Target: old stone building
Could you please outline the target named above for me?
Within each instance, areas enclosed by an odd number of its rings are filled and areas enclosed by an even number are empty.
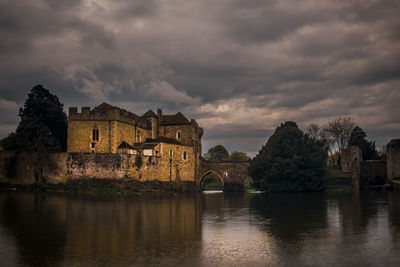
[[[127,176],[142,180],[177,181],[182,180],[195,181],[198,174],[202,150],[201,141],[203,130],[193,119],[189,120],[180,112],[173,115],[163,115],[160,109],[155,114],[151,109],[140,116],[120,108],[104,103],[91,110],[90,107],[82,107],[81,112],[75,107],[69,108],[68,127],[68,153],[122,153],[140,156],[144,162],[143,168],[129,166]]]

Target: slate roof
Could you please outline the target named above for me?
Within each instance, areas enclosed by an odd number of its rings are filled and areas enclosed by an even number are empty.
[[[94,108],[95,109],[106,109],[119,108],[114,106],[113,106],[107,103],[103,102],[103,103]]]
[[[151,143],[153,144],[145,143],[136,143],[133,148],[133,149],[138,150],[148,149],[152,149],[159,144],[155,143]]]
[[[124,141],[118,146],[118,150],[120,147],[121,149],[124,148],[131,149],[135,149],[133,147]]]
[[[177,140],[172,138],[163,137],[159,137],[155,139],[149,139],[151,138],[146,139],[145,143],[162,143],[160,142],[171,144],[183,145],[182,143]]]
[[[157,117],[157,116],[151,109],[149,110],[145,113],[141,116],[147,118],[152,117]]]
[[[190,124],[190,121],[180,112],[179,112],[174,115],[163,115],[161,121],[160,125],[175,125],[186,124]]]

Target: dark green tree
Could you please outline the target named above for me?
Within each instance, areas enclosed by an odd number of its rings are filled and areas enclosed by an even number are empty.
[[[367,141],[366,139],[367,135],[362,128],[361,128],[357,126],[353,130],[350,137],[349,141],[348,146],[357,146],[361,149],[362,153],[363,160],[373,160],[378,158],[378,153],[375,146],[375,142],[373,141]]]
[[[209,161],[223,161],[228,159],[229,154],[225,147],[221,145],[217,145],[214,147],[210,148],[206,154],[204,154],[204,158]]]
[[[59,100],[57,96],[52,94],[41,85],[36,85],[28,95],[23,108],[20,108],[19,113],[21,120],[17,128],[15,133],[10,134],[4,141],[3,147],[8,150],[23,151],[52,152],[65,151],[67,143],[67,117],[63,109],[63,105]]]
[[[285,191],[289,192],[300,191],[315,191],[324,189],[324,176],[326,167],[327,153],[323,143],[310,137],[299,129],[295,122],[285,122],[278,127],[268,141],[251,161],[249,169],[249,173],[253,180],[252,186],[268,192],[274,192]]]
[[[233,161],[245,161],[250,160],[249,156],[245,153],[243,152],[233,151],[228,157],[227,159]]]

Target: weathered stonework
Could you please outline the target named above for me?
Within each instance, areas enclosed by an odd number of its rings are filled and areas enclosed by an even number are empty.
[[[343,172],[358,172],[360,163],[362,160],[362,154],[361,149],[357,146],[352,146],[342,151],[341,160],[341,167]]]
[[[400,139],[394,139],[389,142],[387,146],[387,152],[386,156],[387,160],[387,169],[388,179],[389,181],[396,180],[400,180]]]
[[[91,182],[101,184],[106,181],[113,183],[137,183],[148,184],[154,182],[182,188],[200,189],[201,181],[206,173],[212,171],[222,177],[225,191],[243,191],[247,175],[248,162],[217,162],[209,163],[201,160],[202,147],[201,142],[203,131],[193,119],[189,121],[184,115],[179,112],[173,115],[163,115],[160,109],[156,114],[150,110],[141,116],[136,115],[125,110],[103,103],[92,110],[88,107],[82,107],[80,114],[75,106],[69,109],[68,128],[68,153],[27,153],[17,154],[6,152],[0,152],[0,182],[8,184],[55,184],[78,183],[88,184]]]
[[[123,142],[133,146],[137,143],[142,143],[149,139],[154,139],[161,138],[174,140],[182,145],[194,147],[194,152],[198,158],[201,154],[201,138],[203,133],[203,129],[199,127],[195,120],[188,120],[184,115],[179,112],[174,115],[163,115],[160,109],[157,114],[150,110],[141,116],[108,104],[104,103],[91,110],[89,107],[82,107],[81,113],[78,113],[78,108],[72,106],[69,110],[68,127],[68,152],[117,153],[118,146]],[[96,135],[93,133],[97,131]]]
[[[359,181],[361,187],[365,187],[377,185],[382,185],[386,182],[387,176],[387,165],[385,160],[372,160],[368,161],[364,161],[360,162]]]
[[[200,175],[197,182],[200,186],[204,177],[211,172],[216,174],[220,179],[225,191],[244,191],[246,182],[249,178],[248,173],[248,168],[250,165],[248,161],[235,161],[209,162],[201,159],[200,170]]]

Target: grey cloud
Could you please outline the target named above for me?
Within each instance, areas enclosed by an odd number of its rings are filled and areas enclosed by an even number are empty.
[[[230,150],[257,151],[280,122],[295,119],[302,127],[313,121],[319,123],[336,116],[351,116],[381,145],[400,131],[399,126],[400,47],[398,43],[400,34],[399,1],[377,1],[349,0],[331,1],[312,0],[302,1],[276,0],[160,1],[53,1],[47,0],[30,2],[16,0],[0,2],[0,98],[22,105],[30,88],[39,83],[51,90],[68,106],[97,105],[102,100],[121,106],[138,114],[160,107],[167,113],[182,111],[189,117],[200,121],[205,129],[204,150],[220,142]],[[19,121],[17,116],[0,108],[0,138]]]

